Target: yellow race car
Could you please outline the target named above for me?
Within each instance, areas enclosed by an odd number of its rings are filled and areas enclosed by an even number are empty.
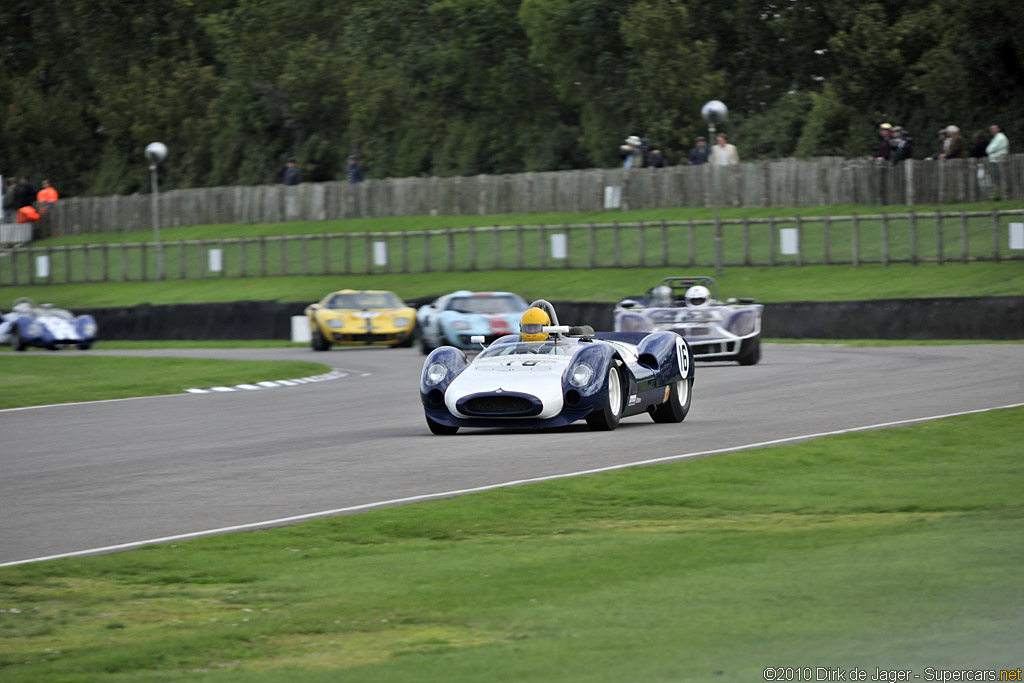
[[[392,292],[387,291],[346,289],[328,294],[320,301],[306,307],[305,312],[311,326],[311,346],[314,351],[325,351],[333,345],[382,345],[408,347],[412,345],[416,317],[414,309],[408,306]]]

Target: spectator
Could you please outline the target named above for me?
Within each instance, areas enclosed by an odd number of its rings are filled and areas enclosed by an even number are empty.
[[[624,157],[623,168],[638,168],[643,166],[646,151],[640,138],[634,134],[625,139],[624,143],[620,147],[620,154]]]
[[[36,190],[29,180],[29,176],[22,176],[17,187],[16,196],[15,208],[20,209],[23,207],[33,205],[36,200]]]
[[[712,151],[712,155],[714,163],[719,166],[737,165],[740,161],[737,149],[733,144],[728,143],[727,135],[723,133],[718,133],[716,137],[717,143]]]
[[[972,145],[970,155],[973,158],[981,159],[987,157],[986,149],[989,142],[988,134],[983,130],[977,130],[972,136]]]
[[[16,223],[38,223],[40,219],[40,215],[32,205],[27,205],[20,208],[17,213]]]
[[[3,191],[3,208],[2,221],[6,223],[14,220],[17,210],[16,202],[17,200],[17,183],[12,179],[5,179]]]
[[[40,210],[45,210],[49,208],[58,201],[59,197],[58,193],[51,183],[49,179],[42,180],[42,189],[37,193],[36,198]]]
[[[960,133],[960,129],[955,125],[951,124],[944,129],[947,137],[947,143],[940,158],[947,159],[958,159],[963,157],[965,149],[965,141],[963,137]]]
[[[945,128],[938,130],[939,146],[938,144],[938,149],[934,154],[924,158],[924,160],[929,161],[944,158],[945,152],[949,145],[949,140]]]
[[[892,150],[891,139],[893,126],[888,123],[882,123],[879,127],[879,135],[881,139],[880,145],[876,153],[872,158],[874,161],[890,161]]]
[[[913,151],[913,142],[912,137],[909,132],[898,126],[893,128],[893,144],[892,155],[890,160],[894,165],[912,157]]]
[[[349,183],[354,184],[361,183],[364,179],[364,171],[358,160],[357,154],[350,154],[347,160],[348,166],[347,171]]]
[[[992,137],[986,148],[986,153],[990,162],[991,182],[993,189],[991,198],[997,200],[1001,198],[1002,183],[1001,179],[1002,175],[1001,166],[1009,151],[1009,142],[1000,125],[994,124],[989,127]]]
[[[661,168],[665,167],[665,160],[659,145],[651,144],[648,149],[648,154],[644,161],[644,167]]]
[[[291,157],[286,163],[286,168],[284,172],[284,185],[299,185],[301,181],[300,173],[296,166],[296,161]]]
[[[702,137],[698,137],[694,146],[689,153],[689,165],[700,165],[708,163],[709,159],[710,151],[707,145],[706,138]]]
[[[988,187],[984,164],[982,160],[987,157],[986,148],[989,142],[989,137],[985,130],[979,128],[972,136],[972,144],[970,153],[971,159],[977,159],[977,163],[976,176],[979,193],[982,197],[988,193]]]

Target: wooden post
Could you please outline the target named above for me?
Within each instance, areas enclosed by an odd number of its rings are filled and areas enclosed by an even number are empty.
[[[524,264],[523,263],[524,256],[523,249],[523,228],[521,224],[517,224],[515,232],[516,242],[516,263],[518,269],[522,269]]]
[[[962,209],[960,219],[960,230],[961,252],[961,259],[964,264],[967,264],[969,260],[969,255],[968,236],[966,211]]]
[[[185,245],[184,240],[180,239],[178,240],[179,272],[179,280],[186,280],[187,276],[185,252]],[[244,266],[244,259],[243,261],[243,268]]]
[[[999,233],[1000,222],[999,221],[999,213],[998,209],[993,209],[992,214],[992,233],[993,255],[993,261],[997,263],[1001,260],[1000,252]]]
[[[911,261],[913,265],[918,265],[918,248],[917,221],[916,212],[912,209],[910,212],[910,241]]]
[[[638,262],[641,267],[646,266],[646,256],[645,233],[645,227],[642,220],[638,222],[637,234],[638,240]]]
[[[201,279],[206,277],[206,266],[208,261],[208,257],[205,246],[206,244],[204,240],[199,240],[199,276]]]
[[[147,281],[147,267],[146,242],[141,242],[140,245],[141,262],[141,266],[140,277],[141,281]]]
[[[937,260],[938,265],[943,265],[944,261],[943,228],[942,225],[942,218],[943,218],[941,210],[936,210],[936,238]]]
[[[769,258],[769,265],[774,266],[776,265],[777,257],[778,240],[777,229],[774,214],[769,217],[769,239],[770,243]]]
[[[303,275],[307,276],[311,273],[309,272],[308,251],[308,237],[306,233],[302,233],[300,238],[301,242],[301,255]]]
[[[796,266],[802,266],[803,258],[803,234],[802,217],[798,215],[796,217],[795,226],[797,238],[797,243]]]
[[[669,266],[669,249],[668,234],[666,220],[662,218],[661,223],[661,239],[662,257],[661,262],[663,266]]]
[[[447,249],[447,272],[453,272],[454,270],[455,236],[451,227],[446,227]],[[456,179],[457,184],[461,181],[461,177]]]
[[[91,281],[90,264],[90,245],[87,244],[82,246],[83,262],[83,282],[87,283]]]
[[[102,249],[102,281],[109,282],[109,244],[104,242]],[[49,275],[47,280],[49,283]],[[49,252],[47,249],[47,256]]]
[[[750,243],[749,220],[747,216],[743,216],[743,230],[744,252],[744,263],[747,267],[751,265],[751,247]]]
[[[469,266],[469,270],[473,271],[477,270],[476,238],[475,228],[471,225],[468,230],[468,236]]]
[[[287,235],[282,235],[277,238],[279,244],[281,268],[281,275],[288,275],[288,246]]]
[[[596,245],[595,226],[593,222],[590,222],[588,229],[588,259],[590,268],[596,268]]]
[[[431,270],[430,234],[430,231],[424,229],[423,233],[424,241],[423,247],[424,261],[424,272],[430,272]]]
[[[694,219],[689,219],[688,232],[688,264],[691,268],[695,265],[696,259],[696,231]],[[703,168],[704,164],[700,167]]]
[[[619,222],[617,220],[613,222],[613,242],[614,264],[617,267],[621,267],[621,238]]]
[[[266,243],[266,236],[260,236],[258,246],[259,244],[260,274],[261,277],[267,277],[267,266]]]
[[[493,269],[500,269],[502,265],[501,262],[501,243],[499,225],[494,225],[492,229],[492,238],[493,260],[492,265]]]
[[[326,275],[330,273],[330,260],[329,256],[330,246],[330,239],[328,233],[324,232],[321,237],[322,259],[322,273]]]
[[[883,210],[881,221],[881,255],[883,267],[889,267],[889,241],[888,220],[887,213]]]
[[[228,264],[227,253],[225,249],[225,244],[223,239],[218,240],[218,247],[220,251],[221,255],[221,268],[220,277],[226,277],[227,275]]]
[[[852,252],[851,256],[853,266],[859,266],[860,257],[859,250],[859,222],[857,214],[853,214],[851,226],[851,246]]]
[[[539,250],[539,267],[544,270],[547,266],[546,261],[547,248],[546,241],[546,226],[543,224],[539,224],[538,233],[539,242],[538,246]]]
[[[824,260],[826,265],[831,264],[831,223],[829,214],[825,214],[823,220],[823,231],[824,253]]]
[[[127,260],[126,245],[122,242],[120,246],[120,255],[121,277],[122,282],[128,280],[128,269]],[[65,264],[67,268],[66,273],[66,280],[70,282],[70,261]],[[67,255],[67,247],[64,247],[65,251],[65,255]]]
[[[364,232],[364,249],[365,273],[369,274],[372,273],[373,268],[372,251],[372,243],[373,239],[369,232]]]
[[[53,275],[55,268],[53,267],[54,261],[52,254],[52,250],[48,245],[45,250],[45,254],[50,265],[49,272],[46,279],[46,284],[52,284],[54,279]]]
[[[407,231],[403,230],[401,233],[401,273],[409,273],[409,266],[408,238]]]

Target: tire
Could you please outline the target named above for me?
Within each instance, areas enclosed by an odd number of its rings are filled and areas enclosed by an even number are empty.
[[[621,375],[614,363],[610,366],[607,380],[608,388],[605,404],[600,410],[591,413],[584,419],[593,431],[610,431],[615,429],[621,418],[623,410],[625,394]]]
[[[427,342],[421,329],[420,334],[420,348],[424,356],[425,355],[429,355],[434,349],[434,347],[430,346]]]
[[[414,339],[416,335],[416,328],[414,327],[410,332],[407,338],[395,345],[397,349],[398,348],[408,348],[412,347]]]
[[[689,412],[692,398],[692,390],[694,378],[690,377],[673,383],[670,388],[668,401],[650,413],[653,421],[657,423],[678,423],[683,421]]]
[[[431,432],[436,435],[453,435],[457,433],[460,427],[444,425],[437,422],[426,416],[426,421]]]
[[[92,347],[93,343],[92,341],[78,342],[78,348],[81,350],[88,350]]]
[[[318,327],[319,326],[313,326],[311,330],[311,347],[313,351],[325,351],[329,349],[331,345],[323,336]]]
[[[749,366],[757,364],[761,358],[760,341],[758,336],[742,341],[741,350],[737,357],[737,360],[741,366]]]
[[[23,352],[27,349],[27,345],[20,335],[19,331],[16,329],[13,331],[12,346],[14,350],[19,352]]]

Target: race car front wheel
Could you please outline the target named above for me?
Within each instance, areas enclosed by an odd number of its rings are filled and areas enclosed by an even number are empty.
[[[318,327],[313,327],[311,331],[311,348],[315,351],[325,351],[329,349],[330,343],[323,336]]]
[[[663,404],[650,413],[655,423],[678,423],[684,420],[689,411],[692,397],[693,377],[674,382],[670,388],[668,400]]]
[[[24,340],[20,335],[16,328],[13,334],[12,346],[15,351],[24,351],[27,349],[27,345]]]
[[[621,376],[617,367],[611,363],[607,380],[606,400],[602,408],[593,412],[586,417],[586,421],[592,430],[599,431],[610,431],[615,429],[621,418],[623,408],[624,398]]]

